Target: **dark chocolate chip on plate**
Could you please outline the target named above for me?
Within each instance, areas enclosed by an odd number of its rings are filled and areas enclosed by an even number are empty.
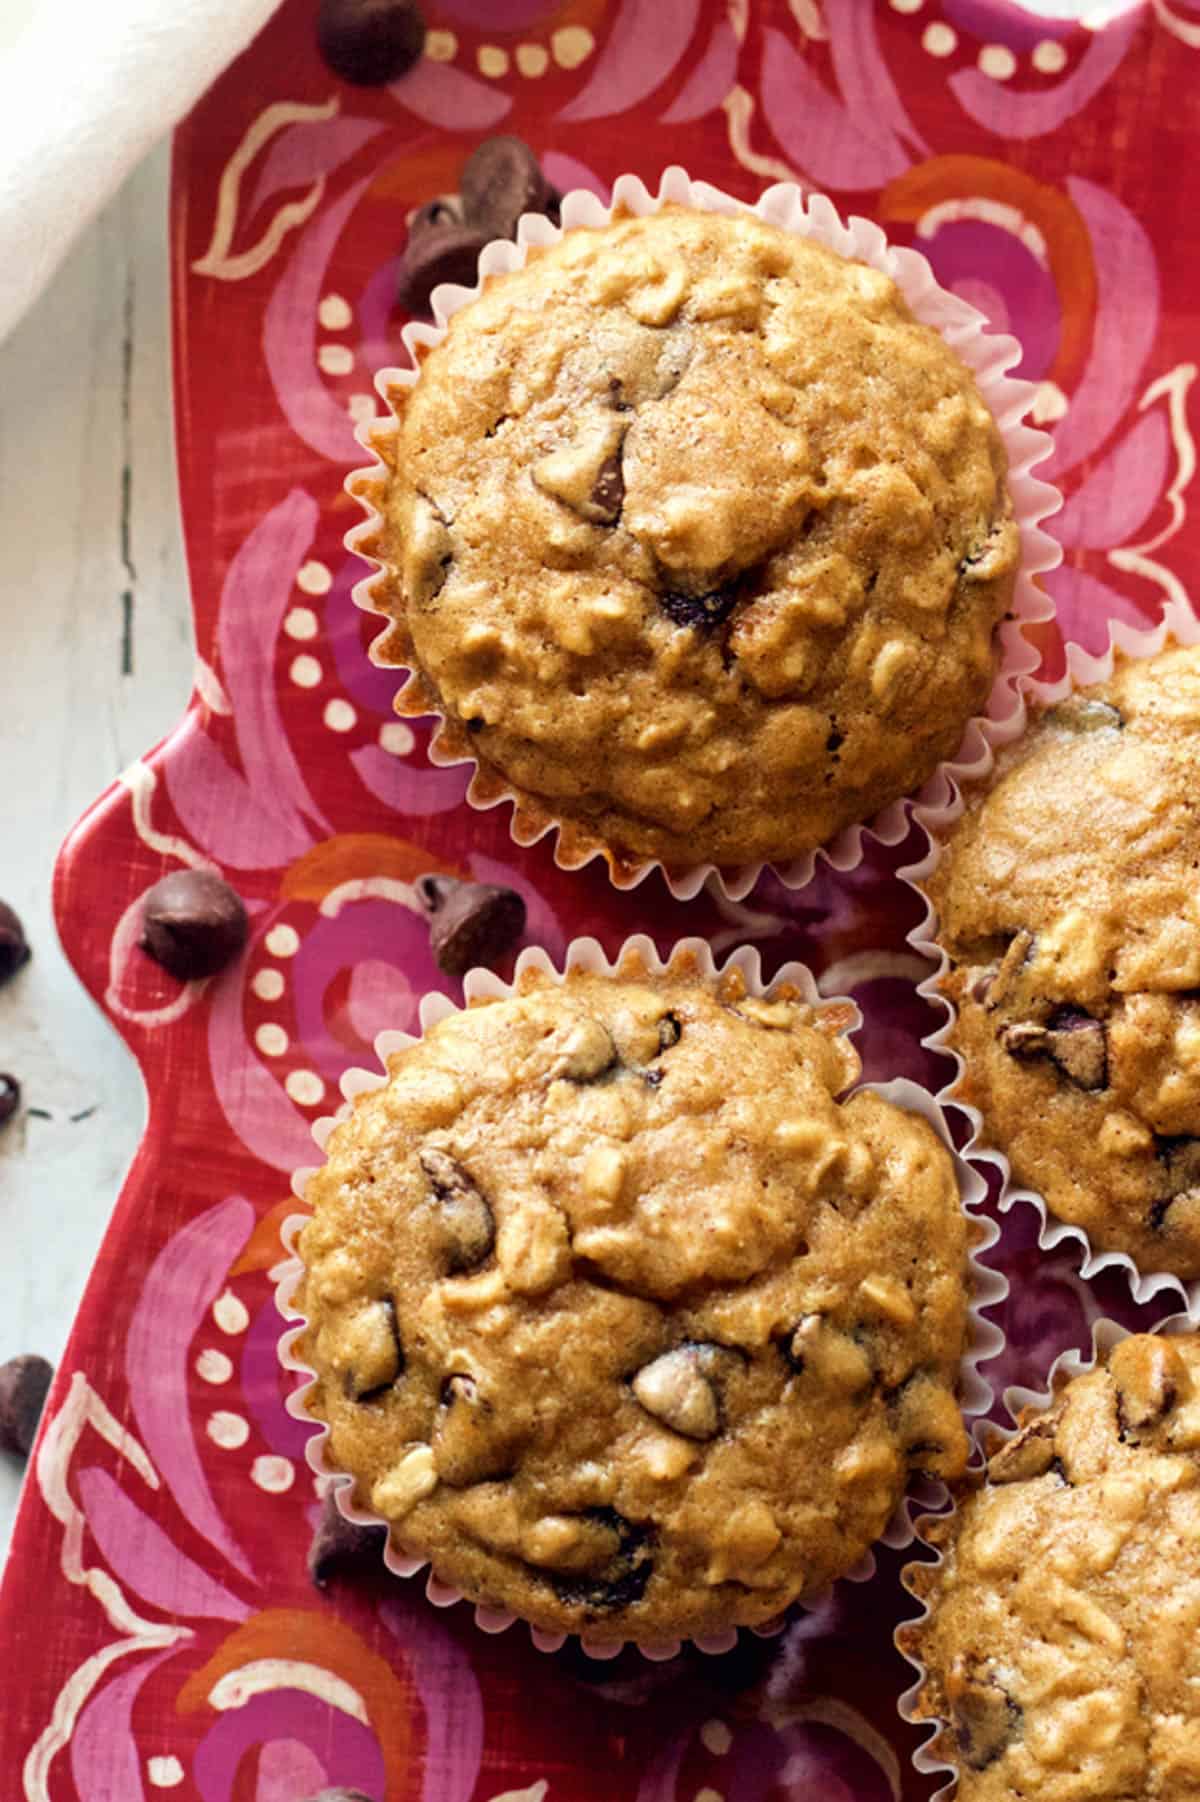
[[[0,1073],[0,1126],[7,1124],[15,1115],[20,1105],[21,1097],[21,1087],[17,1079],[9,1073]]]
[[[30,951],[19,916],[8,904],[0,901],[0,983],[4,983],[30,959]]]
[[[308,1568],[311,1579],[317,1587],[324,1588],[333,1576],[376,1566],[381,1558],[386,1531],[383,1526],[361,1525],[347,1520],[338,1509],[333,1492],[329,1490],[323,1499],[321,1516],[313,1536],[308,1555]]]
[[[460,190],[466,217],[490,238],[515,238],[518,220],[525,213],[548,213],[560,198],[547,180],[533,150],[519,137],[503,135],[485,139],[470,156],[460,177]]]
[[[150,889],[144,900],[141,948],[172,974],[184,981],[213,975],[231,961],[244,946],[249,931],[245,906],[230,885],[211,871],[181,870],[168,875]]]
[[[44,1358],[37,1355],[23,1355],[11,1359],[0,1366],[0,1448],[22,1459],[28,1458],[34,1442],[47,1395],[53,1378],[53,1366]]]
[[[317,43],[322,57],[333,73],[349,84],[363,86],[383,85],[401,76],[418,61],[424,49],[425,23],[420,7],[411,0],[320,0],[317,23]]]
[[[512,948],[526,927],[526,907],[523,899],[516,891],[500,885],[477,884],[446,876],[428,874],[417,878],[416,892],[429,921],[431,950],[439,967],[448,974],[461,975],[475,965],[490,966]]]
[[[486,234],[473,225],[452,220],[440,222],[431,219],[420,223],[415,217],[400,263],[397,296],[400,303],[411,314],[429,314],[432,291],[443,282],[472,287],[477,280],[479,255],[492,234]]]

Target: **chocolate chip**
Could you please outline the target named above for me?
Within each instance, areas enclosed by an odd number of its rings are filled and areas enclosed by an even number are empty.
[[[495,1237],[495,1225],[491,1208],[465,1169],[449,1154],[437,1147],[427,1146],[419,1153],[419,1163],[433,1190],[451,1273],[459,1273],[476,1267],[492,1253]]]
[[[501,885],[477,884],[437,875],[424,875],[416,880],[417,896],[430,921],[430,943],[437,965],[448,974],[459,975],[477,965],[489,966],[502,957],[522,935],[526,924],[526,905],[519,893]]]
[[[612,525],[616,524],[620,516],[624,498],[625,490],[621,453],[619,448],[601,464],[592,488],[590,498],[590,508],[594,523]]]
[[[332,1490],[323,1497],[321,1516],[312,1538],[307,1561],[310,1578],[317,1587],[324,1588],[332,1576],[343,1573],[350,1574],[365,1568],[375,1569],[381,1557],[387,1530],[381,1526],[361,1525],[347,1520],[337,1507]]]
[[[1170,1340],[1156,1335],[1142,1334],[1129,1337],[1114,1347],[1109,1360],[1109,1372],[1116,1390],[1118,1417],[1123,1438],[1128,1431],[1139,1432],[1154,1426],[1172,1410],[1180,1396],[1189,1386],[1187,1367]]]
[[[1046,716],[1048,722],[1076,733],[1087,733],[1105,730],[1122,730],[1125,722],[1122,715],[1116,707],[1100,700],[1074,696],[1050,710]]]
[[[633,1378],[631,1386],[635,1397],[645,1411],[682,1436],[702,1442],[714,1439],[720,1430],[721,1416],[717,1392],[712,1378],[724,1348],[699,1344],[686,1344],[664,1354],[639,1370]]]
[[[561,1602],[569,1606],[582,1608],[592,1615],[601,1615],[632,1606],[642,1598],[653,1570],[651,1529],[631,1522],[611,1508],[597,1508],[586,1511],[585,1518],[611,1530],[617,1537],[617,1550],[604,1571],[593,1576],[564,1575],[539,1571],[539,1575],[547,1576]]]
[[[549,213],[561,198],[545,178],[535,153],[523,140],[509,134],[486,138],[469,157],[459,181],[465,216],[489,238],[515,238],[518,219],[525,213]]]
[[[17,1079],[9,1073],[0,1073],[0,1128],[8,1123],[15,1115],[20,1105],[21,1097],[21,1088]]]
[[[409,222],[408,230],[410,238],[427,231],[465,223],[461,195],[452,193],[438,196],[423,205],[414,212]]]
[[[1002,1485],[1012,1482],[1033,1480],[1050,1471],[1055,1461],[1055,1420],[1043,1417],[1027,1425],[992,1455],[987,1464],[987,1478],[992,1484]]]
[[[374,1799],[359,1790],[339,1786],[325,1789],[313,1796],[303,1799],[303,1802],[374,1802]]]
[[[242,950],[248,935],[248,918],[240,896],[213,872],[189,869],[172,873],[153,886],[144,898],[141,948],[177,978],[183,981],[210,976],[228,964]]]
[[[381,86],[398,78],[418,61],[424,49],[425,23],[420,7],[411,0],[320,0],[317,23],[317,40],[320,53],[333,74],[354,86]]]
[[[19,916],[8,904],[0,901],[0,984],[7,982],[30,957],[30,951]]]
[[[1018,1730],[1022,1716],[1020,1708],[988,1671],[978,1667],[973,1671],[952,1670],[947,1681],[947,1693],[958,1746],[964,1760],[973,1770],[984,1770],[1001,1755]]]
[[[1017,1022],[1004,1027],[999,1034],[1000,1043],[1010,1056],[1025,1062],[1047,1058],[1076,1086],[1090,1093],[1107,1086],[1107,1044],[1103,1023],[1077,1008],[1057,1008],[1046,1025],[1030,1022]]]
[[[512,1441],[490,1400],[483,1395],[475,1378],[467,1373],[452,1373],[443,1382],[431,1442],[438,1478],[454,1486],[466,1486],[504,1476],[512,1464]]]
[[[1200,1138],[1187,1135],[1155,1135],[1155,1149],[1159,1160],[1165,1165],[1172,1188],[1172,1199],[1200,1185]]]
[[[344,1372],[343,1385],[347,1398],[359,1403],[368,1403],[377,1399],[391,1388],[405,1366],[394,1302],[389,1298],[382,1298],[365,1304],[354,1319],[355,1339],[354,1363]]]
[[[739,598],[737,585],[727,585],[699,595],[672,590],[663,591],[658,597],[660,608],[677,626],[709,631],[723,623],[731,613]]]
[[[478,278],[478,258],[489,237],[472,225],[452,222],[438,225],[430,224],[419,230],[411,230],[400,261],[397,295],[400,304],[409,314],[430,314],[432,292],[441,283],[451,283],[473,288]]]
[[[22,1355],[9,1360],[0,1366],[0,1447],[21,1459],[27,1459],[32,1448],[54,1372],[53,1367],[46,1359],[37,1355]]]

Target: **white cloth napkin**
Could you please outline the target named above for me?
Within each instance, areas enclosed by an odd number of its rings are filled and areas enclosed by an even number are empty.
[[[23,25],[16,17],[16,0],[0,0],[0,72],[0,340],[4,337],[41,291],[78,233],[143,155],[188,109],[269,18],[280,0],[31,0]]]

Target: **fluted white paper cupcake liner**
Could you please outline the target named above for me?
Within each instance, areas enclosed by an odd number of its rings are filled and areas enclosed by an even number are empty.
[[[818,855],[840,872],[855,868],[862,861],[864,832],[891,846],[907,832],[910,806],[918,818],[944,807],[959,781],[985,772],[1019,709],[1017,679],[1035,669],[1040,659],[1020,627],[1052,617],[1054,607],[1036,579],[1060,563],[1061,549],[1041,524],[1061,503],[1057,490],[1031,473],[1052,448],[1049,436],[1025,422],[1035,396],[1035,385],[1008,375],[1023,354],[1016,338],[989,330],[983,314],[939,285],[925,256],[909,248],[891,246],[876,223],[853,216],[843,222],[830,200],[785,182],[769,187],[752,206],[672,166],[663,172],[655,195],[632,173],[618,177],[608,208],[589,190],[573,190],[562,199],[561,228],[538,214],[521,218],[516,242],[494,241],[480,254],[478,286],[441,285],[432,294],[434,325],[408,324],[401,333],[414,367],[379,371],[375,386],[390,410],[388,418],[360,425],[358,438],[375,462],[347,478],[347,489],[369,516],[346,535],[346,546],[377,567],[354,590],[354,600],[364,610],[389,617],[374,591],[385,575],[369,547],[378,543],[387,473],[386,449],[397,437],[394,403],[416,382],[420,353],[440,341],[453,314],[477,296],[485,278],[524,266],[531,248],[551,244],[572,227],[602,227],[618,212],[645,217],[671,203],[720,214],[745,212],[867,264],[894,278],[916,318],[938,330],[971,369],[1003,436],[1009,463],[1008,484],[1021,537],[1020,565],[1010,614],[1000,626],[998,668],[985,713],[970,721],[954,758],[941,763],[917,795],[890,803],[869,822],[844,829],[829,844],[775,870],[787,888],[801,888],[811,879]],[[428,750],[434,764],[476,764],[467,799],[477,809],[512,804],[511,836],[522,847],[555,834],[554,862],[572,871],[600,856],[616,888],[633,888],[658,868],[676,899],[692,899],[711,878],[733,901],[744,898],[767,866],[760,862],[734,869],[704,863],[685,870],[668,869],[655,859],[623,859],[577,823],[560,819],[477,762],[463,732],[440,716]],[[377,638],[372,658],[386,667],[404,667],[381,655]]]
[[[679,941],[663,959],[650,938],[640,934],[627,940],[610,961],[595,938],[577,938],[567,947],[561,972],[541,948],[528,948],[517,959],[511,984],[485,969],[474,969],[464,978],[465,1005],[481,999],[502,999],[518,992],[521,974],[533,969],[561,984],[572,970],[611,974],[638,967],[653,975],[683,963],[707,983],[738,970],[750,994],[761,998],[789,986],[803,1002],[836,1021],[839,1032],[852,1033],[862,1020],[854,1001],[822,996],[808,967],[791,962],[765,983],[757,950],[743,946],[718,965],[708,944],[699,938]],[[984,1414],[992,1404],[992,1390],[978,1367],[1003,1350],[1003,1334],[982,1313],[1007,1295],[1007,1281],[979,1260],[999,1235],[994,1223],[974,1212],[987,1193],[983,1180],[956,1154],[941,1107],[929,1093],[907,1079],[863,1085],[900,1107],[929,1121],[954,1158],[961,1199],[971,1221],[969,1328],[959,1398],[968,1417]],[[327,1461],[328,1427],[318,1425],[306,1407],[314,1372],[295,1349],[307,1323],[294,1302],[304,1269],[295,1249],[296,1237],[310,1216],[298,1213],[283,1223],[283,1240],[291,1256],[275,1270],[277,1303],[284,1318],[293,1323],[278,1342],[282,1366],[310,1380],[287,1396],[288,1413],[315,1429],[306,1446],[306,1458],[315,1475],[334,1481],[336,1504],[346,1519],[361,1525],[387,1527],[382,1517],[353,1504],[351,1476]],[[379,1070],[350,1069],[340,1081],[344,1102],[336,1115],[315,1122],[312,1133],[322,1151],[335,1125],[347,1115],[356,1095],[385,1085],[387,1059],[415,1040],[407,1033],[382,1033],[375,1043]],[[946,1494],[941,1484],[928,1484],[901,1503],[880,1542],[898,1550],[912,1542],[914,1512],[933,1506]],[[383,1561],[395,1576],[412,1577],[429,1568],[427,1560],[402,1555],[388,1537]],[[419,1009],[422,1033],[456,1010],[449,998],[437,991],[425,996]],[[520,1618],[509,1611],[475,1606],[476,1625],[486,1633],[500,1633]],[[460,1591],[430,1571],[425,1590],[430,1603],[443,1608],[464,1599]],[[584,1634],[578,1642],[592,1658],[616,1657],[625,1641]],[[701,1651],[718,1655],[737,1643],[737,1628],[693,1640]],[[676,1655],[682,1642],[675,1639],[654,1644],[638,1643],[638,1651],[654,1662]],[[530,1636],[537,1649],[553,1653],[569,1636],[530,1626]],[[869,1552],[843,1580],[865,1582],[874,1575],[874,1555]],[[296,1172],[292,1189],[303,1202],[313,1168]],[[778,1630],[778,1624],[751,1630],[763,1635]]]
[[[917,1518],[914,1536],[935,1556],[904,1566],[900,1576],[911,1596],[921,1604],[920,1613],[897,1627],[894,1638],[898,1650],[917,1675],[898,1701],[899,1716],[910,1725],[931,1727],[923,1743],[913,1754],[913,1767],[924,1777],[943,1775],[948,1779],[937,1791],[930,1802],[951,1802],[959,1775],[959,1767],[945,1756],[952,1723],[923,1711],[921,1697],[929,1672],[917,1649],[932,1609],[911,1582],[916,1573],[918,1585],[930,1583],[929,1573],[945,1563],[942,1548],[926,1537],[927,1528],[935,1522],[944,1529],[948,1516],[944,1513],[930,1519]],[[1048,1410],[1067,1383],[1106,1360],[1114,1347],[1132,1334],[1130,1329],[1105,1316],[1092,1324],[1092,1353],[1085,1359],[1074,1347],[1055,1358],[1042,1391],[1014,1385],[1004,1391],[1002,1399],[1011,1422],[1007,1427],[990,1423],[976,1428],[977,1439],[986,1438],[989,1455],[1017,1434],[1017,1420],[1023,1409]],[[1194,1297],[1184,1309],[1171,1313],[1146,1331],[1167,1335],[1200,1331],[1200,1297]]]
[[[973,1132],[963,1151],[970,1160],[991,1165],[1001,1174],[999,1207],[1005,1214],[1017,1203],[1027,1203],[1040,1214],[1039,1247],[1048,1251],[1073,1240],[1080,1247],[1081,1275],[1088,1280],[1113,1267],[1126,1273],[1134,1299],[1143,1304],[1162,1292],[1171,1292],[1185,1305],[1190,1293],[1200,1296],[1200,1281],[1189,1285],[1171,1273],[1143,1271],[1128,1254],[1113,1250],[1095,1250],[1086,1229],[1053,1216],[1041,1194],[1013,1181],[1008,1157],[989,1143],[982,1112],[957,1095],[965,1061],[950,1044],[957,1013],[939,987],[951,962],[937,940],[937,915],[925,886],[937,867],[947,835],[964,810],[965,797],[957,791],[942,806],[927,809],[920,820],[931,840],[925,856],[898,873],[918,891],[926,909],[924,917],[908,936],[913,949],[936,963],[936,971],[919,985],[918,992],[941,1007],[946,1016],[941,1025],[921,1042],[925,1047],[945,1053],[955,1061],[956,1075],[937,1093],[940,1104],[951,1104],[968,1118]],[[1112,675],[1118,653],[1129,659],[1149,659],[1169,643],[1200,644],[1200,621],[1186,604],[1169,600],[1157,625],[1141,630],[1116,619],[1111,623],[1109,643],[1103,654],[1088,653],[1075,644],[1067,647],[1065,673],[1052,683],[1025,676],[1020,686],[1018,710],[993,741],[995,751],[1016,741],[1024,731],[1030,699],[1040,708],[1054,705],[1070,693],[1107,680]]]

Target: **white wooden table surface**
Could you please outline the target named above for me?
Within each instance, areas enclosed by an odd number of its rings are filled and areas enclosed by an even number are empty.
[[[51,871],[57,848],[70,826],[111,779],[174,723],[189,693],[193,653],[176,497],[169,375],[166,227],[167,148],[163,145],[134,175],[76,248],[34,310],[0,348],[0,742],[3,746],[1,896],[18,909],[33,947],[33,960],[0,994],[0,1066],[23,1084],[22,1115],[0,1131],[0,1358],[37,1351],[57,1362],[146,1114],[141,1084],[132,1060],[78,983],[58,946],[49,908]],[[22,1473],[0,1454],[0,1544],[6,1546]]]

